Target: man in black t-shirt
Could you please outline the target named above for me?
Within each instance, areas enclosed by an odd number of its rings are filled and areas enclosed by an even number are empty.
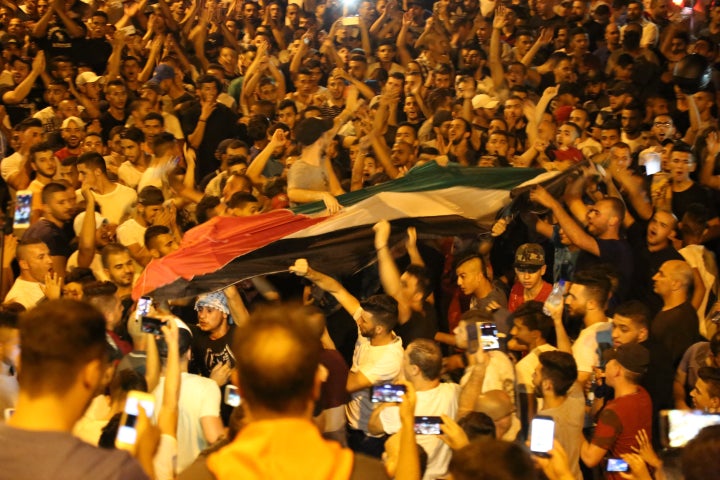
[[[195,308],[198,313],[198,324],[193,329],[193,340],[192,349],[193,357],[198,373],[203,376],[213,378],[221,388],[228,383],[231,370],[235,367],[235,358],[232,352],[231,347],[235,325],[230,323],[230,312],[226,296],[223,292],[215,292],[198,297]]]

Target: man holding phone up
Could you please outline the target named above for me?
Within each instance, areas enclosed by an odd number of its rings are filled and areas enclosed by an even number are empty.
[[[98,449],[70,435],[72,428],[82,415],[102,382],[106,359],[105,321],[101,313],[88,304],[70,300],[56,300],[46,302],[21,316],[19,326],[22,349],[21,354],[22,373],[19,377],[20,389],[16,411],[6,425],[0,425],[2,477],[23,480],[58,477],[60,471],[62,477],[68,479],[145,479],[153,477],[152,459],[160,433],[149,422],[142,409],[137,424],[138,433],[135,454],[140,464],[127,451]]]
[[[335,298],[356,321],[358,326],[358,338],[353,356],[353,363],[347,381],[347,390],[351,395],[351,399],[346,408],[348,423],[348,445],[355,451],[379,458],[382,454],[385,437],[371,434],[367,425],[374,407],[371,402],[369,390],[371,386],[386,383],[392,383],[398,376],[402,368],[403,358],[402,340],[392,332],[397,322],[398,312],[396,300],[384,295],[374,295],[361,303],[353,296],[336,280],[329,276],[311,269],[305,259],[298,259],[290,269],[292,273],[305,277],[327,292],[332,294]]]

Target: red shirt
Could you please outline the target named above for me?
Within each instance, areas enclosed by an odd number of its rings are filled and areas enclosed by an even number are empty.
[[[511,290],[508,302],[508,311],[513,312],[526,301],[524,298],[524,287],[519,282],[515,282]],[[545,302],[552,290],[552,285],[544,281],[543,280],[542,286],[538,294],[532,300],[541,302]]]

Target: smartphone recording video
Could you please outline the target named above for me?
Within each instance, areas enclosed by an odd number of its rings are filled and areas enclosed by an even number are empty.
[[[383,385],[377,385],[372,387],[371,396],[371,402],[376,403],[397,403],[402,402],[406,391],[405,385],[399,384],[385,384]]]
[[[496,350],[500,348],[498,337],[498,332],[496,324],[492,323],[481,323],[481,338],[482,346],[483,350]]]
[[[416,416],[415,419],[414,432],[415,430],[416,435],[438,435],[442,434],[440,426],[443,423],[441,418],[438,416]]]
[[[128,393],[124,410],[121,419],[116,439],[116,448],[128,450],[132,449],[137,439],[136,423],[139,415],[139,406],[141,405],[144,410],[147,417],[152,418],[154,411],[155,399],[152,394],[133,390]]]
[[[548,452],[553,449],[554,431],[554,421],[552,417],[544,416],[537,416],[531,421],[530,438],[531,440],[530,449],[533,454],[540,456],[549,456]]]

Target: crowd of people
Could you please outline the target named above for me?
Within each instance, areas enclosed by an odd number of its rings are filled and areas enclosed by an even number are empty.
[[[0,479],[87,478],[219,479],[242,478],[552,479],[709,479],[720,471],[720,426],[706,427],[680,451],[666,452],[665,409],[720,413],[720,308],[716,254],[720,251],[720,67],[720,3],[659,0],[401,0],[156,0],[0,0],[0,203],[4,225],[0,253],[0,406],[5,415],[0,427]],[[343,194],[395,180],[430,162],[445,168],[527,168],[563,172],[561,188],[532,187],[526,203],[479,235],[430,235],[383,220],[374,225],[375,264],[334,277],[302,257],[285,273],[255,277],[194,298],[132,299],[133,286],[145,268],[182,247],[186,233],[199,225],[322,201],[328,216],[343,210]],[[554,420],[553,449],[532,457],[527,447],[537,416]],[[124,412],[136,390],[153,395],[155,411]],[[130,452],[115,447],[119,430],[137,432]],[[377,398],[379,386],[401,393],[399,398]],[[629,465],[628,472],[611,471],[620,459]]]

